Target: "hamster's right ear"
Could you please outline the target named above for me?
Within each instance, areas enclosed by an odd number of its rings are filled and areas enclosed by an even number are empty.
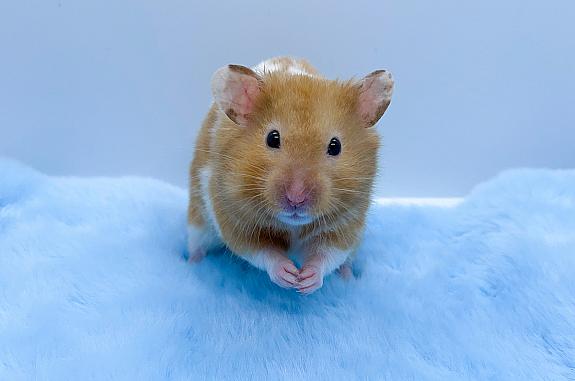
[[[217,70],[213,75],[211,84],[213,96],[218,107],[234,122],[239,125],[245,126],[250,114],[253,112],[256,99],[261,92],[262,80],[254,71],[246,67],[238,65],[228,65]]]
[[[384,70],[377,70],[363,78],[359,84],[358,113],[365,127],[372,127],[380,119],[390,104],[394,85],[393,77],[390,73]]]

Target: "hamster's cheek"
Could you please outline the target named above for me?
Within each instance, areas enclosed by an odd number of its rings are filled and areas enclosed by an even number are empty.
[[[263,175],[266,179],[265,185],[263,191],[266,197],[270,203],[274,204],[278,204],[283,192],[284,182],[282,176],[281,170],[272,166],[267,174]]]

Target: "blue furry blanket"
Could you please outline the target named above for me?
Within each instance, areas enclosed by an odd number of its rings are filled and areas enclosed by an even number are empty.
[[[446,380],[544,380],[575,379],[575,171],[524,170],[508,172],[477,188],[457,207],[374,205],[355,271],[356,278],[346,282],[335,276],[328,277],[322,290],[308,297],[277,288],[260,272],[225,253],[214,253],[196,266],[184,261],[187,192],[158,181],[138,178],[50,178],[9,160],[0,161],[0,380],[113,380],[266,379],[280,380],[335,379]]]

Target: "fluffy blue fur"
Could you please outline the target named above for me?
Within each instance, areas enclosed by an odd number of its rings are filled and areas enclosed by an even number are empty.
[[[274,286],[264,274],[225,253],[214,253],[195,267],[184,260],[187,192],[154,180],[135,178],[50,178],[12,161],[0,161],[0,380],[86,380],[293,379],[486,380],[548,380],[575,379],[575,171],[524,170],[508,172],[479,187],[459,207],[373,206],[356,268],[356,279],[347,282],[330,275],[321,291],[307,297]]]

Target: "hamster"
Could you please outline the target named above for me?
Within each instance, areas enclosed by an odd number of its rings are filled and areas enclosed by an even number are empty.
[[[268,274],[271,281],[284,288],[292,288],[303,294],[312,293],[322,286],[324,277],[339,268],[345,273],[350,273],[350,264],[362,236],[376,172],[379,138],[373,127],[389,106],[394,84],[391,73],[378,69],[360,80],[339,81],[325,79],[307,61],[285,57],[278,57],[267,60],[252,68],[230,64],[215,71],[211,83],[214,100],[200,130],[190,171],[190,194],[188,216],[188,243],[191,262],[201,260],[208,249],[225,245],[235,254]],[[292,258],[300,258],[301,267],[297,267]]]

